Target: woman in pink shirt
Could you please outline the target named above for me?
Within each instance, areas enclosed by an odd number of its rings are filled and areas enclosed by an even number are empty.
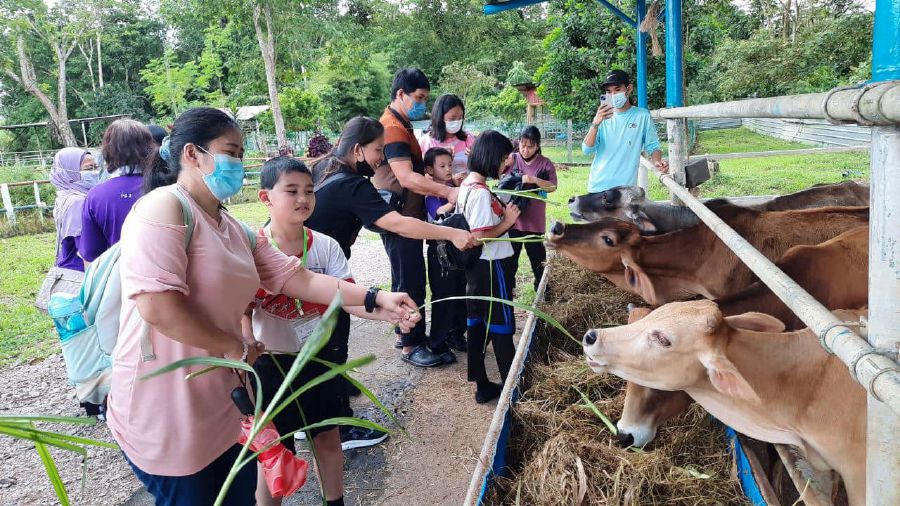
[[[314,303],[327,304],[340,289],[345,305],[370,308],[379,319],[395,322],[419,318],[413,302],[406,294],[381,292],[302,269],[299,258],[283,255],[261,235],[253,248],[242,224],[229,215],[220,202],[240,191],[243,180],[243,138],[235,122],[226,114],[214,108],[195,108],[183,113],[175,122],[170,136],[159,149],[145,176],[153,187],[173,180],[176,184],[151,191],[137,203],[123,225],[120,263],[123,297],[120,334],[113,358],[112,386],[108,399],[108,424],[132,468],[159,505],[212,505],[241,447],[237,444],[241,416],[230,397],[232,390],[241,384],[235,372],[221,368],[187,381],[184,374],[201,369],[182,370],[144,380],[143,376],[180,359],[199,356],[217,356],[254,363],[263,346],[241,334],[241,316],[259,287]],[[251,505],[255,503],[256,465],[245,466],[227,494],[226,504]],[[175,192],[179,192],[190,204],[195,229],[186,248],[183,209]],[[141,342],[148,333],[150,350]]]
[[[469,151],[475,141],[474,137],[463,129],[465,110],[464,104],[458,96],[451,94],[444,94],[439,97],[433,106],[429,131],[420,140],[421,153],[426,153],[429,149],[437,147],[447,149],[453,154],[453,175],[465,173]]]

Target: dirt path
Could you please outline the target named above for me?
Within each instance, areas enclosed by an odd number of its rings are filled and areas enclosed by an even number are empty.
[[[474,402],[474,390],[466,381],[465,353],[457,353],[460,361],[452,366],[425,370],[401,362],[393,344],[393,335],[384,323],[354,320],[351,335],[350,356],[374,354],[377,360],[359,372],[358,376],[399,418],[409,434],[396,433],[383,444],[371,448],[346,451],[346,503],[359,505],[458,504],[462,501],[495,404],[479,405]],[[75,416],[80,411],[72,390],[66,383],[64,363],[60,355],[55,355],[38,363],[15,366],[0,371],[0,414],[37,413]],[[53,451],[73,505],[152,505],[152,499],[144,492],[118,451],[99,449],[90,451],[85,490],[80,489],[81,473],[80,458],[68,452]],[[0,505],[33,505],[58,503],[36,453],[30,444],[4,437],[0,452]],[[389,265],[380,241],[372,234],[361,237],[353,249],[351,267],[358,283],[368,285],[389,283]],[[316,479],[312,475],[307,485],[285,504],[292,505],[321,505]],[[69,433],[97,439],[112,440],[104,424],[91,427],[53,427]],[[364,398],[354,399],[355,414],[385,421]],[[486,360],[492,379],[500,379],[490,349]]]

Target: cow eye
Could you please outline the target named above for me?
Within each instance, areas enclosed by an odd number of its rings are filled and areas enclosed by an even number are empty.
[[[615,246],[614,245],[614,243],[612,239],[606,236],[602,236],[602,239],[606,246],[611,247]]]
[[[665,348],[671,347],[671,343],[669,339],[659,331],[653,331],[650,335],[650,340],[656,343]]]

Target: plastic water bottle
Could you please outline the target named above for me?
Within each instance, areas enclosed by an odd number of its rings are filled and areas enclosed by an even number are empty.
[[[54,323],[59,335],[61,342],[65,341],[86,328],[87,326],[82,313],[83,308],[78,295],[63,293],[56,293],[51,295],[48,307],[49,316],[53,319]]]

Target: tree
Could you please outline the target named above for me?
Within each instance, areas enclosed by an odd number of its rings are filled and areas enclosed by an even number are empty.
[[[283,117],[278,94],[278,88],[276,78],[276,57],[275,36],[273,24],[272,5],[270,0],[254,0],[252,17],[254,27],[264,64],[273,120],[277,138],[280,146],[288,145]]]
[[[14,45],[14,57],[5,59],[2,64],[4,73],[40,102],[50,117],[50,123],[64,146],[76,146],[77,142],[68,120],[67,85],[67,62],[86,29],[86,25],[79,21],[78,13],[57,7],[48,10],[47,6],[39,0],[22,0],[0,8],[0,15],[5,21],[4,36],[6,45]],[[48,94],[52,88],[51,84],[39,82],[36,70],[29,51],[29,41],[35,41],[35,37],[44,43],[50,48],[56,68],[56,102],[52,100]]]
[[[476,96],[480,93],[493,87],[496,81],[479,70],[472,64],[466,64],[457,61],[443,67],[440,76],[439,85],[444,92],[453,93],[460,97],[463,103],[467,103],[467,99]]]
[[[152,60],[140,73],[143,80],[148,84],[144,89],[149,95],[155,110],[175,116],[186,110],[189,104],[188,95],[194,89],[198,71],[196,62],[190,61],[182,65],[177,63],[174,51],[167,49],[162,57]]]

